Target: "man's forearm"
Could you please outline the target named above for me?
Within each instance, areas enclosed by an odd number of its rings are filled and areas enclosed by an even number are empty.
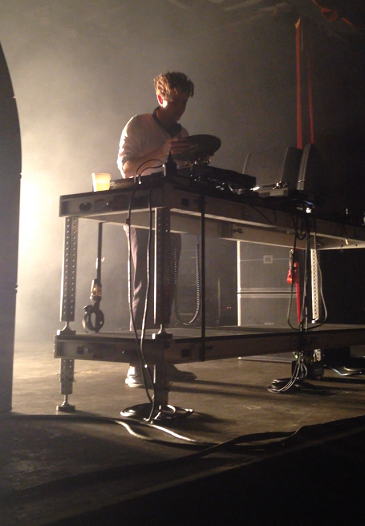
[[[159,148],[140,157],[127,160],[123,165],[123,173],[126,178],[132,177],[139,174],[143,175],[144,170],[148,168],[158,168],[166,161],[165,156],[160,148]]]

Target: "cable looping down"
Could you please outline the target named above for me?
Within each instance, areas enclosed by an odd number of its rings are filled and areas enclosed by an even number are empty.
[[[98,332],[103,327],[104,323],[104,315],[100,308],[98,302],[93,305],[88,305],[84,307],[85,313],[83,319],[83,326],[86,331],[88,330],[94,332]],[[93,325],[92,318],[93,313],[95,316],[95,321]]]

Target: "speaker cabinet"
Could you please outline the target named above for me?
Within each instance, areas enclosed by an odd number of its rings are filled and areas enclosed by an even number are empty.
[[[238,242],[238,326],[288,326],[288,316],[291,323],[297,326],[297,302],[296,289],[291,287],[287,282],[289,263],[290,250],[286,248],[252,243]]]
[[[258,187],[274,186],[279,183],[287,185],[290,189],[296,189],[297,185],[298,175],[301,162],[302,150],[294,147],[289,147],[285,149],[280,149],[257,152],[250,152],[246,158],[243,169],[243,173],[254,176]]]

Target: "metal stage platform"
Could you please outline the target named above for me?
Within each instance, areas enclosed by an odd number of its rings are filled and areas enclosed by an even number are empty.
[[[212,180],[200,172],[198,178],[150,176],[128,181],[112,190],[65,196],[60,197],[60,216],[65,218],[65,234],[61,310],[61,320],[67,324],[55,337],[55,357],[61,359],[61,392],[65,398],[60,410],[74,410],[67,400],[72,391],[74,360],[92,360],[130,363],[137,356],[142,345],[146,364],[154,366],[154,399],[158,407],[168,407],[169,385],[166,370],[167,365],[254,355],[280,353],[289,351],[310,356],[316,350],[362,345],[365,343],[365,325],[327,325],[321,312],[320,277],[317,256],[317,250],[339,250],[365,247],[365,229],[355,225],[338,223],[321,216],[321,209],[316,207],[305,194],[297,194],[278,199],[263,199],[247,188],[247,181],[225,184],[225,172],[221,174],[222,180],[217,182],[217,170]],[[200,234],[202,241],[201,268],[203,285],[205,268],[204,247],[205,236],[227,239],[237,243],[251,242],[293,248],[310,253],[307,260],[310,267],[306,293],[311,304],[306,306],[306,317],[298,323],[298,329],[288,327],[246,327],[239,318],[237,326],[211,328],[206,326],[204,304],[204,285],[202,291],[201,327],[192,329],[168,328],[170,322],[169,297],[165,266],[170,257],[170,232]],[[70,327],[75,315],[75,296],[77,275],[78,219],[99,221],[98,256],[98,272],[101,265],[102,228],[104,223],[125,224],[153,229],[155,233],[154,252],[155,321],[160,331],[147,331],[142,342],[130,332],[107,333],[99,332],[103,325],[103,315],[100,307],[99,280],[95,280],[95,292],[89,314],[95,317],[95,333],[78,334]],[[231,270],[236,273],[238,261],[233,261]]]
[[[188,329],[174,328],[169,335],[169,328],[164,337],[157,337],[156,333],[151,330],[147,330],[143,344],[143,348],[146,354],[147,365],[166,364],[180,364],[193,362],[273,354],[288,352],[296,353],[300,350],[310,351],[314,349],[329,349],[347,346],[359,346],[365,344],[365,325],[338,325],[327,324],[304,332],[298,332],[288,328],[236,327],[207,329],[203,345],[200,329]],[[60,332],[56,337],[55,358],[78,360],[90,360],[127,363],[138,360],[137,342],[132,332],[128,331],[121,332],[89,334],[68,334]]]

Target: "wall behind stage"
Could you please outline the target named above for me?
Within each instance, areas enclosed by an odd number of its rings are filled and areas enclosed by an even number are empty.
[[[18,106],[22,137],[23,167],[20,226],[19,285],[17,308],[17,335],[19,339],[52,339],[56,330],[63,327],[58,321],[63,237],[63,221],[58,218],[59,195],[89,191],[91,187],[91,172],[106,171],[119,178],[116,162],[119,138],[123,126],[132,115],[151,111],[156,105],[152,80],[160,72],[178,70],[186,72],[195,83],[196,91],[182,120],[191,134],[206,133],[219,136],[223,145],[212,160],[215,166],[241,171],[247,153],[270,147],[294,146],[296,142],[295,23],[298,14],[290,11],[274,12],[269,10],[245,20],[233,15],[221,16],[227,2],[192,2],[183,9],[179,2],[154,0],[3,0],[0,24],[0,37],[12,78]],[[103,286],[103,305],[108,330],[128,326],[126,248],[125,236],[118,227],[111,227],[106,235],[104,246]],[[90,284],[95,275],[96,243],[96,225],[80,224],[83,236],[80,240],[75,328],[80,329],[84,306],[89,302]],[[326,83],[324,75],[317,89],[320,98]]]

